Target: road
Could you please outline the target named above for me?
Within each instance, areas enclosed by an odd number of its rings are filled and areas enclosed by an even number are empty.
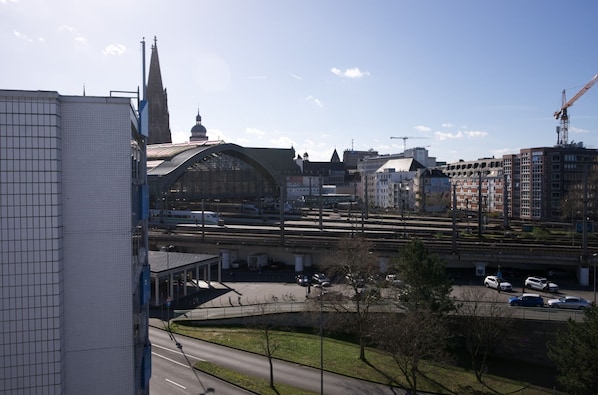
[[[150,380],[150,395],[160,395],[191,394],[195,395],[213,393],[218,394],[246,395],[251,393],[198,371],[191,369],[190,364],[194,364],[200,360],[196,350],[191,347],[182,339],[183,348],[181,352],[165,331],[150,327],[150,338],[152,342],[152,376]]]
[[[183,352],[192,364],[201,359],[256,377],[269,378],[268,362],[265,357],[177,335],[175,340],[183,347],[178,348],[167,332],[150,326],[150,339],[152,343],[152,377],[150,381],[150,395],[191,394],[202,394],[209,393],[233,395],[250,393],[201,373],[194,374],[184,356]],[[356,395],[367,394],[378,395],[405,394],[402,390],[330,373],[324,371],[324,393],[328,395]],[[276,360],[274,364],[274,375],[275,383],[282,383],[320,393],[320,370],[282,361]]]
[[[251,375],[268,379],[268,364],[266,358],[216,345],[177,335],[176,340],[181,344],[188,361],[165,331],[150,326],[150,339],[152,343],[152,377],[150,383],[150,395],[218,393],[223,394],[248,394],[248,392],[204,374],[190,369],[189,365],[201,359]],[[230,316],[247,314],[249,310],[254,309],[254,303],[278,298],[280,306],[288,304],[287,310],[303,308],[306,292],[306,288],[290,283],[248,282],[243,281],[212,285],[229,291],[221,294],[219,298],[207,302],[199,309],[187,311],[188,317],[206,319],[212,316]],[[509,307],[506,302],[510,296],[521,294],[521,288],[517,288],[512,292],[498,292],[481,286],[482,279],[476,276],[470,279],[462,279],[453,288],[453,296],[464,302],[472,298],[483,305],[498,303],[504,307],[506,315],[516,318],[562,321],[570,317],[579,322],[583,317],[583,311],[568,311],[546,308],[525,308]],[[316,393],[320,393],[320,370],[303,367],[296,364],[276,361],[274,374],[275,382],[287,384],[307,389]],[[324,393],[329,394],[403,394],[401,390],[373,384],[325,372],[324,379]],[[564,294],[576,294],[591,300],[593,294],[589,290],[561,283],[561,292],[555,295],[539,292],[546,300]],[[333,288],[341,285],[334,284]]]

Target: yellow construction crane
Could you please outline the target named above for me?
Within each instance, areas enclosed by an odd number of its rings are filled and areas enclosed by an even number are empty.
[[[409,139],[427,139],[430,137],[412,136],[406,136],[396,137],[392,136],[394,137],[390,137],[390,139],[403,139],[403,143],[404,151],[406,150],[406,140]]]
[[[560,125],[556,127],[557,137],[557,144],[565,147],[568,143],[568,133],[569,119],[567,109],[571,106],[584,94],[598,81],[598,74],[596,74],[577,94],[568,101],[566,101],[566,97],[565,90],[563,90],[562,95],[562,107],[557,111],[554,114],[555,119],[560,120]]]

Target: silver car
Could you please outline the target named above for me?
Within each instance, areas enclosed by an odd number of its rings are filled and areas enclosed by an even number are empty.
[[[575,296],[565,296],[555,299],[550,299],[547,303],[549,307],[557,308],[574,309],[583,309],[587,307],[591,307],[591,303],[585,299]]]

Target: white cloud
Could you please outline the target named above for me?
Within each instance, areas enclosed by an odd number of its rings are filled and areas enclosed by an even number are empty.
[[[281,136],[275,139],[270,139],[269,142],[273,147],[282,148],[289,148],[295,145],[293,140],[290,138],[285,136]]]
[[[252,135],[263,136],[267,133],[263,131],[256,128],[249,128],[249,127],[245,129],[245,131],[246,133]]]
[[[2,4],[15,3],[19,2],[19,0],[0,0],[1,5]]]
[[[310,95],[306,97],[305,100],[321,108],[323,107],[323,106],[322,102],[318,99],[314,97],[311,95]]]
[[[437,131],[433,134],[435,134],[436,139],[441,141],[448,140],[459,139],[463,138],[463,133],[460,131],[456,133],[446,132]]]
[[[455,133],[439,131],[437,131],[434,133],[437,140],[443,141],[444,140],[450,140],[468,138],[477,138],[484,137],[488,135],[488,133],[484,131],[462,131],[460,130]]]
[[[479,137],[484,137],[488,135],[488,133],[484,131],[465,131],[464,134],[468,137],[476,138]]]
[[[450,123],[443,123],[441,126],[444,128],[451,128],[455,126],[454,124]]]
[[[67,25],[63,24],[58,27],[59,32],[65,32],[65,33],[70,35],[76,42],[83,44],[87,43],[87,38],[86,38],[81,34],[72,26]]]
[[[23,41],[32,42],[32,39],[27,35],[23,33],[16,31],[14,31],[13,34],[16,38],[23,40]]]
[[[108,44],[102,52],[105,56],[109,56],[120,55],[124,54],[126,52],[126,48],[124,45],[120,44]]]
[[[74,30],[75,29],[71,26],[66,25],[62,25],[57,29],[60,31],[64,31],[73,32]]]
[[[416,130],[420,132],[431,132],[432,130],[431,128],[426,126],[420,125],[419,125],[415,127]]]
[[[329,70],[333,73],[338,76],[349,78],[360,78],[365,76],[369,76],[371,74],[368,72],[363,72],[358,68],[350,68],[343,71],[335,67],[334,67]]]
[[[575,127],[569,127],[568,131],[573,133],[575,134],[579,134],[588,133],[590,132],[586,129],[583,129]]]
[[[292,73],[288,73],[289,76],[298,80],[302,80],[304,79],[300,76]]]

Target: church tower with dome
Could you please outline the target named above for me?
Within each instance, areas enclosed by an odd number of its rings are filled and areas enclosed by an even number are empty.
[[[200,123],[202,119],[198,109],[198,112],[196,118],[196,123],[191,129],[191,133],[190,142],[199,142],[208,141],[207,132],[206,128]]]

